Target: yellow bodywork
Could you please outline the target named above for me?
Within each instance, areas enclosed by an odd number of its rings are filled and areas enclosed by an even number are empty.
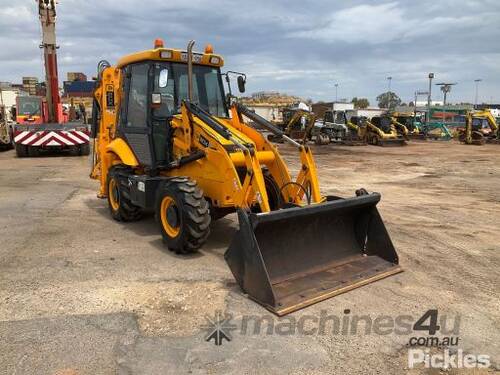
[[[109,153],[115,154],[122,163],[126,165],[132,167],[136,167],[140,165],[137,159],[130,148],[124,140],[120,138],[116,138],[109,143],[106,147],[106,152]]]
[[[486,119],[487,122],[493,135],[498,138],[499,127],[497,123],[496,119],[493,115],[490,110],[482,110],[480,111],[469,111],[466,116],[465,141],[465,143],[469,144],[473,144],[476,140],[473,140],[473,119],[477,118],[478,119]]]
[[[270,208],[262,169],[264,165],[279,186],[283,187],[282,194],[285,202],[298,204],[302,202],[305,192],[297,183],[309,189],[312,203],[319,203],[324,200],[320,194],[314,161],[309,148],[303,145],[299,148],[301,163],[301,168],[296,180],[292,182],[289,172],[277,149],[262,134],[246,124],[235,105],[230,108],[230,118],[215,118],[228,129],[232,135],[231,139],[224,138],[187,109],[186,104],[182,104],[181,113],[172,118],[170,125],[174,131],[173,136],[173,155],[176,160],[189,155],[194,151],[201,150],[205,153],[204,157],[179,167],[159,172],[163,176],[186,176],[196,181],[214,207],[232,207],[249,208],[258,202],[262,212],[270,212]],[[91,177],[100,181],[99,197],[107,197],[106,181],[109,169],[114,165],[123,164],[133,168],[136,175],[145,173],[130,147],[117,133],[118,117],[122,92],[122,68],[136,62],[152,60],[186,62],[186,52],[162,48],[158,48],[129,55],[121,59],[115,67],[108,67],[103,70],[94,95],[100,107],[99,134],[94,143],[94,162]],[[196,65],[223,66],[223,57],[209,53],[197,54]],[[239,178],[237,167],[242,167],[246,172],[245,178]],[[112,93],[115,99],[111,107],[106,99]],[[199,140],[201,136],[208,140],[210,145],[202,145]],[[169,51],[169,58],[161,58],[162,51]]]
[[[408,138],[409,132],[408,128],[403,124],[398,121],[397,120],[395,117],[391,116],[391,121],[392,125],[397,129],[395,130],[399,130],[399,131],[403,137]]]
[[[304,144],[310,135],[313,128],[316,120],[316,116],[312,113],[308,111],[299,109],[293,115],[285,126],[284,130],[285,134],[294,139],[301,140]],[[302,118],[305,118],[305,125],[303,129],[301,124]],[[297,129],[297,125],[298,123],[301,129]]]
[[[369,120],[367,120],[366,123],[368,131],[373,133],[377,135],[380,139],[384,140],[389,139],[397,139],[398,137],[398,133],[395,126],[391,122],[391,131],[388,133],[386,133],[382,130],[376,126]]]
[[[231,96],[225,97],[220,69],[224,61],[208,46],[202,54],[192,52],[194,41],[189,42],[187,52],[164,48],[160,40],[156,40],[154,49],[125,56],[114,67],[105,61],[99,62],[94,107],[93,126],[94,146],[92,177],[100,182],[99,197],[107,197],[112,218],[119,221],[135,221],[143,209],[154,208],[164,242],[170,250],[185,254],[197,251],[209,236],[210,222],[233,211],[237,213],[239,226],[224,257],[236,281],[247,295],[276,314],[282,315],[401,271],[397,255],[376,207],[381,195],[358,188],[354,197],[345,199],[335,196],[322,196],[319,189],[317,171],[310,147],[296,141]],[[278,148],[247,123],[245,119],[251,120],[287,142],[300,158],[298,173],[293,181]],[[159,116],[154,109],[161,107],[165,93],[157,92],[165,66],[173,66],[173,94],[168,94],[175,104]],[[216,75],[220,90],[215,111],[200,95],[208,91],[199,77],[206,71]],[[180,65],[156,63],[163,60],[186,64],[187,80],[182,81],[175,71]],[[238,72],[238,89],[244,93],[244,74]],[[133,80],[140,75],[139,90],[133,87]],[[139,105],[123,107],[132,97]],[[140,73],[134,73],[134,66],[147,67]]]

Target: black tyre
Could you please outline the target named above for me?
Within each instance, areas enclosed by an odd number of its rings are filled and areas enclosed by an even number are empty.
[[[464,143],[466,142],[466,133],[463,131],[461,131],[458,136],[458,138],[459,142]]]
[[[120,173],[128,173],[125,167],[115,166],[110,169],[107,180],[107,196],[110,213],[114,220],[127,222],[139,220],[142,216],[142,212],[140,208],[132,203],[129,198],[129,191],[121,181]]]
[[[156,204],[156,217],[159,222],[160,228],[164,242],[170,250],[183,254],[194,253],[204,244],[210,232],[210,228],[211,219],[208,202],[204,199],[202,191],[195,182],[185,177],[175,177],[165,182],[159,189]]]
[[[269,170],[263,168],[263,174],[269,206],[271,211],[274,211],[284,207],[285,205],[285,200],[279,186]],[[262,210],[258,202],[251,207],[251,211],[255,213],[261,213]]]
[[[36,157],[40,156],[40,147],[32,146],[28,146],[28,155],[31,157]]]
[[[285,200],[276,181],[272,175],[268,170],[264,170],[263,173],[264,180],[269,201],[269,205],[272,212],[283,207]]]
[[[91,144],[88,143],[80,145],[79,151],[79,155],[84,156],[88,156],[90,153],[90,145]]]
[[[72,156],[77,156],[81,155],[80,152],[80,146],[71,146],[69,149],[69,155]]]
[[[15,144],[15,146],[17,157],[23,158],[21,157],[27,157],[28,155],[28,147],[24,145],[20,144]]]

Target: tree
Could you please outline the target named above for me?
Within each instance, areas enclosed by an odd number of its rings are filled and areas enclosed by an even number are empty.
[[[363,109],[367,108],[370,104],[367,98],[360,98],[354,97],[351,102],[357,110],[358,109]]]
[[[379,95],[376,99],[378,103],[379,108],[393,108],[400,105],[402,101],[399,97],[398,95],[393,92],[388,91]]]

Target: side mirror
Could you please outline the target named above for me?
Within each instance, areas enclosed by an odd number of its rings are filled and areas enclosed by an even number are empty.
[[[246,81],[244,77],[240,75],[237,79],[238,87],[240,93],[244,93],[245,91],[245,87]]]

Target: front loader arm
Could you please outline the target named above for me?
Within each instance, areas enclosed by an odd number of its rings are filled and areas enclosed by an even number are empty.
[[[391,118],[391,121],[393,125],[397,128],[401,129],[403,135],[407,136],[408,134],[408,128],[406,126],[395,119],[393,118]]]
[[[275,135],[280,136],[288,143],[298,148],[300,154],[301,166],[300,171],[295,181],[293,181],[289,178],[279,187],[286,192],[288,203],[300,204],[305,194],[308,195],[309,203],[322,203],[324,200],[320,193],[319,184],[314,159],[310,149],[307,145],[302,145],[289,137],[282,131],[265,119],[241,104],[235,104],[232,109],[233,118],[241,119],[241,115],[244,115],[256,123],[267,129]],[[269,142],[265,141],[267,148],[271,149],[277,159],[281,160],[281,157],[276,147]],[[283,162],[283,168],[289,177],[289,172]],[[239,126],[249,126],[241,122]]]
[[[368,128],[369,128],[373,131],[377,133],[379,136],[383,138],[385,135],[385,133],[371,122],[372,121],[366,120],[366,124]]]
[[[195,104],[185,101],[182,106],[182,123],[178,127],[184,135],[174,140],[175,145],[180,148],[184,148],[185,152],[192,151],[203,147],[196,136],[202,132],[204,136],[209,137],[217,144],[218,151],[225,156],[224,159],[227,163],[231,163],[235,176],[237,176],[236,169],[235,160],[240,160],[243,156],[243,162],[246,172],[242,182],[238,181],[239,189],[234,194],[233,200],[236,207],[247,209],[251,207],[255,200],[259,203],[260,208],[262,212],[270,212],[269,201],[261,165],[259,161],[259,155],[253,144],[245,144],[225,125]],[[231,142],[238,150],[234,155],[230,155],[226,149],[221,145],[221,138]]]

